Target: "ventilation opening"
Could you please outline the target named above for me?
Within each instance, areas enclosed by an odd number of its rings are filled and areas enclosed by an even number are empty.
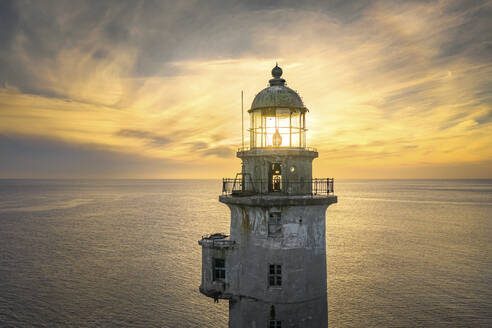
[[[268,222],[268,236],[272,237],[281,236],[282,234],[281,213],[282,212],[271,212],[269,213]]]

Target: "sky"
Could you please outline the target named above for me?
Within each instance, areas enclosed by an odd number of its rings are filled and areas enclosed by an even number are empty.
[[[240,171],[240,161],[234,155],[241,142],[241,89],[244,93],[245,114],[256,94],[268,85],[271,70],[277,61],[290,88],[298,91],[307,107],[308,146],[317,148],[320,157],[314,161],[314,176],[342,178],[492,178],[492,1],[112,1],[0,1],[0,178],[210,178],[233,177]]]

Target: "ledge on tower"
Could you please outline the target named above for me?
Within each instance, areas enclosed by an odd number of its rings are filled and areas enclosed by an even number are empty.
[[[229,239],[229,236],[222,233],[215,233],[208,235],[202,236],[202,239],[198,241],[198,244],[202,246],[202,247],[215,248],[230,248],[234,247],[235,243],[235,241]]]
[[[326,205],[337,203],[337,196],[333,195],[322,196],[296,195],[287,196],[277,195],[258,195],[243,197],[237,197],[230,195],[223,195],[219,196],[219,201],[226,204],[235,205],[255,206],[266,207],[279,206],[277,207],[288,206],[303,206]]]

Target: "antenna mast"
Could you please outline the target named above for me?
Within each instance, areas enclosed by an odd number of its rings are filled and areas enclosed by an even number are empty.
[[[243,104],[243,89],[241,92],[241,108],[242,124],[242,147],[244,151],[244,121]]]

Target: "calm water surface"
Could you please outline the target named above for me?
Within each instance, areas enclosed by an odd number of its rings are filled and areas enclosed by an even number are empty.
[[[228,232],[230,211],[217,200],[222,185],[217,180],[0,180],[0,327],[228,327],[228,304],[223,300],[218,305],[198,292],[201,274],[201,250],[196,241],[204,234],[219,231]],[[327,209],[327,256],[329,327],[492,327],[492,180],[337,180],[334,188],[340,202]]]

